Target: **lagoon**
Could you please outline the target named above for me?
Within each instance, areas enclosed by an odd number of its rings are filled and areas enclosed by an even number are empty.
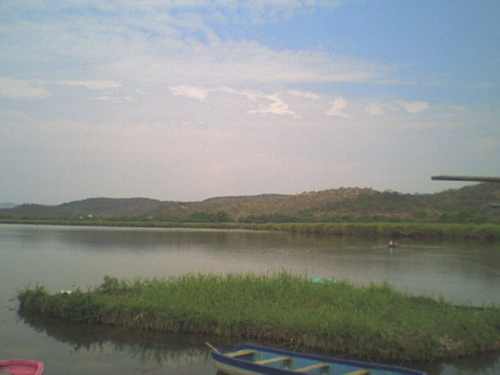
[[[106,373],[211,374],[215,372],[203,344],[205,338],[178,336],[161,337],[100,327],[76,327],[53,322],[25,322],[17,316],[14,298],[17,290],[39,282],[54,290],[93,286],[100,283],[105,274],[121,278],[164,277],[193,272],[239,273],[244,272],[267,273],[284,270],[308,275],[350,280],[355,284],[367,284],[371,282],[386,282],[407,293],[440,297],[457,304],[500,304],[500,244],[473,242],[428,242],[402,241],[398,249],[388,249],[385,241],[294,235],[289,233],[182,229],[156,229],[7,225],[0,225],[0,358],[17,357],[34,357],[45,361],[48,375],[74,373],[102,374]],[[491,355],[423,366],[432,374],[491,374],[500,372],[499,355]]]

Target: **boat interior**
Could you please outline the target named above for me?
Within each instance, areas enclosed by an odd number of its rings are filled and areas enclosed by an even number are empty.
[[[286,369],[301,374],[313,374],[336,375],[377,375],[382,374],[378,371],[372,371],[368,369],[361,369],[358,367],[341,363],[321,362],[317,360],[293,356],[279,355],[275,353],[262,351],[251,349],[243,349],[232,352],[225,353],[225,357],[236,358],[257,364]]]

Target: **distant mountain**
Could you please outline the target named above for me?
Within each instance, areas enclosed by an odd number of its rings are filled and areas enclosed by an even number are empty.
[[[373,220],[396,221],[405,220],[459,222],[500,222],[500,210],[491,208],[490,204],[495,202],[500,203],[500,184],[486,183],[432,194],[405,194],[392,191],[378,191],[368,188],[341,188],[288,195],[282,194],[266,194],[250,196],[238,196],[216,197],[194,202],[161,201],[147,198],[130,198],[124,199],[102,198],[93,198],[51,206],[32,204],[26,204],[7,209],[0,209],[0,218],[63,219],[123,219],[210,222],[238,221],[243,222],[319,222],[342,221],[369,221]]]
[[[15,218],[49,218],[53,219],[60,218],[88,218],[99,217],[104,218],[139,217],[143,216],[156,209],[161,203],[160,201],[146,198],[127,198],[123,199],[107,198],[91,198],[83,200],[70,202],[54,206],[34,204],[23,204],[10,209],[0,210],[0,217],[9,216]]]
[[[0,209],[9,209],[15,207],[16,205],[15,203],[7,202],[0,202]]]

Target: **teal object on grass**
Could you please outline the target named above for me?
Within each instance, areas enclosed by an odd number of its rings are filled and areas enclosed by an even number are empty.
[[[334,283],[336,282],[335,278],[331,277],[327,278],[323,278],[319,276],[314,276],[309,280],[314,283]]]

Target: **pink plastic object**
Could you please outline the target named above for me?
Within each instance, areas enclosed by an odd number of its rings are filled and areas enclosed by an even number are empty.
[[[43,375],[44,368],[44,364],[40,361],[28,360],[0,360],[0,374],[21,375]]]

